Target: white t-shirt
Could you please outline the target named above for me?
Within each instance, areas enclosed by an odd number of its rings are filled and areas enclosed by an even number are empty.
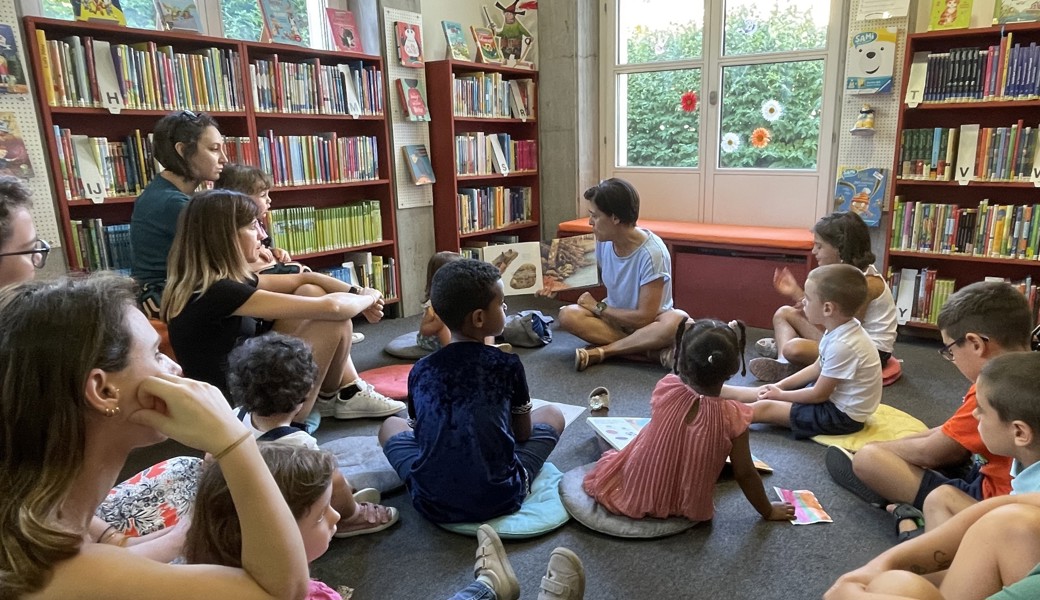
[[[839,380],[830,398],[837,408],[855,421],[863,422],[876,411],[881,399],[882,391],[881,366],[877,348],[857,319],[853,318],[833,330],[825,332],[819,344],[821,375]]]
[[[892,293],[884,279],[871,264],[865,272],[865,276],[874,276],[881,277],[884,284],[884,291],[867,305],[862,326],[880,351],[892,353],[897,335],[897,310]]]
[[[673,309],[670,256],[666,246],[660,238],[649,230],[638,228],[648,237],[637,249],[627,256],[621,258],[616,254],[612,242],[596,242],[596,256],[608,295],[605,301],[608,306],[624,309],[638,309],[639,293],[641,286],[660,278],[664,278],[664,288],[659,313]]]

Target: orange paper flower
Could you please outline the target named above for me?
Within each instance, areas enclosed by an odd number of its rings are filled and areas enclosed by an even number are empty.
[[[750,136],[750,143],[756,148],[760,149],[766,147],[769,143],[771,139],[771,134],[769,130],[760,127],[755,129]]]
[[[693,112],[697,109],[698,99],[697,93],[693,91],[687,91],[681,95],[681,108],[686,112]]]

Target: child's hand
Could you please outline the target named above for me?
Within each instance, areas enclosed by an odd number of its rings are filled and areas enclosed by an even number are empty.
[[[794,518],[795,513],[795,509],[793,505],[786,502],[777,501],[771,503],[770,513],[763,518],[770,521],[789,521]]]
[[[776,291],[783,295],[793,299],[798,298],[802,295],[802,290],[797,281],[791,272],[787,267],[779,268],[774,270],[773,284]]]
[[[274,258],[279,262],[286,263],[291,261],[291,255],[285,250],[281,248],[272,248],[272,253]]]
[[[774,384],[767,384],[758,388],[757,396],[759,400],[764,400],[768,399],[773,400],[778,400],[782,399],[783,390]]]

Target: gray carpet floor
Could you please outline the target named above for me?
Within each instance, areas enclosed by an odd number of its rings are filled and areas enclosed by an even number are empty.
[[[574,520],[546,536],[505,544],[521,585],[521,598],[535,599],[550,551],[557,546],[569,547],[584,560],[587,579],[586,598],[592,600],[622,598],[819,598],[837,576],[862,564],[895,542],[894,523],[887,513],[866,504],[832,482],[823,465],[824,447],[810,441],[794,441],[785,430],[754,424],[751,439],[752,451],[776,470],[763,478],[768,492],[773,486],[812,490],[835,522],[804,526],[762,521],[732,480],[721,480],[715,492],[716,518],[670,538],[642,541],[613,538],[593,532]],[[355,588],[354,599],[444,599],[471,581],[475,539],[440,530],[417,514],[404,491],[385,496],[383,502],[401,510],[401,522],[382,533],[333,542],[328,553],[312,564],[312,575],[331,585]],[[554,332],[554,342],[540,349],[516,349],[524,362],[532,397],[584,406],[593,387],[604,386],[611,390],[611,416],[649,416],[649,395],[665,369],[649,364],[615,362],[591,367],[581,374],[573,371],[573,351],[584,343],[566,333]],[[937,355],[938,341],[901,337],[894,354],[903,361],[903,378],[884,390],[883,402],[915,415],[929,426],[939,426],[958,406],[969,384],[953,365]],[[398,335],[418,328],[418,316],[357,326],[368,338],[354,348],[353,355],[359,370],[400,362],[381,352],[384,344]],[[596,460],[602,447],[582,416],[566,431],[550,459],[562,472]],[[347,435],[375,435],[378,421],[329,422],[318,431],[319,442]],[[185,453],[177,444],[167,443],[134,453],[124,472],[129,474],[168,456]],[[510,312],[532,307],[554,316],[560,304],[550,299],[510,298]],[[770,331],[750,329],[748,357],[754,357],[753,342]],[[737,375],[731,383],[753,385],[753,377]]]

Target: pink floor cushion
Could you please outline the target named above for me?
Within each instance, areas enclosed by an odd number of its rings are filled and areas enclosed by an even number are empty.
[[[902,375],[901,362],[895,356],[890,356],[887,362],[883,365],[882,378],[883,386],[887,386],[892,384],[898,380]]]
[[[388,397],[399,400],[407,398],[407,385],[408,377],[413,365],[408,363],[401,365],[391,365],[368,370],[358,374],[362,379],[372,385],[376,391]]]

